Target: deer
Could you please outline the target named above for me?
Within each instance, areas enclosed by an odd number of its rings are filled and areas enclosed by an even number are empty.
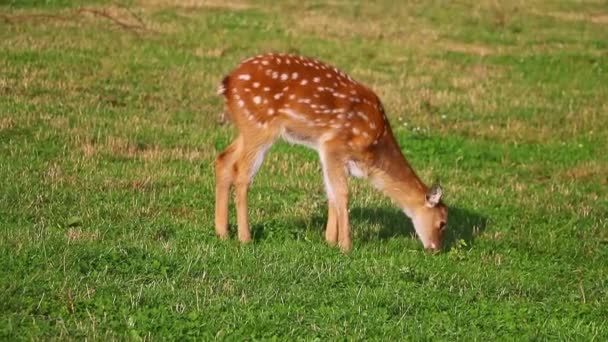
[[[264,53],[244,60],[223,78],[216,92],[224,98],[225,111],[239,135],[215,159],[215,233],[221,239],[228,238],[228,211],[230,191],[233,185],[237,220],[238,239],[244,244],[252,239],[247,214],[247,194],[253,179],[261,166],[268,150],[278,139],[312,148],[318,152],[328,205],[325,241],[347,253],[352,247],[351,232],[348,213],[348,177],[364,178],[391,199],[412,221],[416,234],[426,250],[437,251],[441,249],[448,216],[448,208],[442,201],[443,189],[437,184],[429,187],[423,183],[404,156],[392,131],[380,99],[372,90],[337,68],[319,60],[299,55],[276,53]]]

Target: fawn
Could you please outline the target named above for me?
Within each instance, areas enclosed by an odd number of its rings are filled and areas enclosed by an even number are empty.
[[[348,176],[364,177],[393,200],[412,221],[416,232],[426,250],[440,250],[448,216],[447,207],[441,202],[442,190],[440,186],[427,187],[418,177],[400,150],[379,99],[374,92],[335,67],[307,57],[284,54],[267,53],[247,59],[225,77],[219,87],[218,94],[224,96],[227,113],[239,132],[238,136],[217,158],[215,163],[216,181],[216,201],[215,224],[216,234],[223,239],[228,235],[228,206],[230,187],[234,184],[239,240],[245,243],[251,240],[247,214],[247,192],[252,180],[262,163],[268,149],[280,137],[292,143],[305,145],[319,152],[328,204],[328,217],[325,235],[326,241],[332,245],[338,244],[343,251],[351,250],[352,245],[347,206]]]

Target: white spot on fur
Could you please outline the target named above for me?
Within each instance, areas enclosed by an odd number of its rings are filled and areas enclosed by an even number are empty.
[[[297,72],[293,72],[291,76],[291,78],[295,80],[296,79],[298,78],[298,74]]]
[[[239,79],[244,80],[250,80],[251,78],[252,77],[248,74],[242,74],[238,76]]]
[[[306,117],[295,111],[291,109],[286,108],[282,108],[278,110],[281,113],[285,114],[290,117],[297,120],[303,121],[307,121]]]
[[[256,104],[260,104],[262,100],[260,96],[254,96],[253,98],[253,102]]]
[[[253,88],[257,88],[261,85],[260,84],[259,82],[255,82],[252,84]]]
[[[320,78],[318,77],[314,77],[313,80],[313,82],[318,83],[320,82]]]
[[[279,78],[283,81],[287,80],[289,78],[288,74],[284,73],[280,75],[282,76]]]
[[[362,112],[360,111],[358,111],[355,113],[365,121],[367,121],[365,122],[369,121],[368,117]]]

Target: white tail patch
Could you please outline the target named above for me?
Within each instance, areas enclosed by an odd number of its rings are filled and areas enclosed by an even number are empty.
[[[224,95],[226,91],[226,87],[225,89],[223,82],[222,84],[221,82],[217,89],[217,95]]]

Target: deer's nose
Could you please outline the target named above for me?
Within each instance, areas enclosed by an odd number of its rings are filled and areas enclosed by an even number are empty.
[[[441,248],[442,247],[438,244],[434,243],[431,243],[425,247],[426,250],[430,252],[438,252]]]

